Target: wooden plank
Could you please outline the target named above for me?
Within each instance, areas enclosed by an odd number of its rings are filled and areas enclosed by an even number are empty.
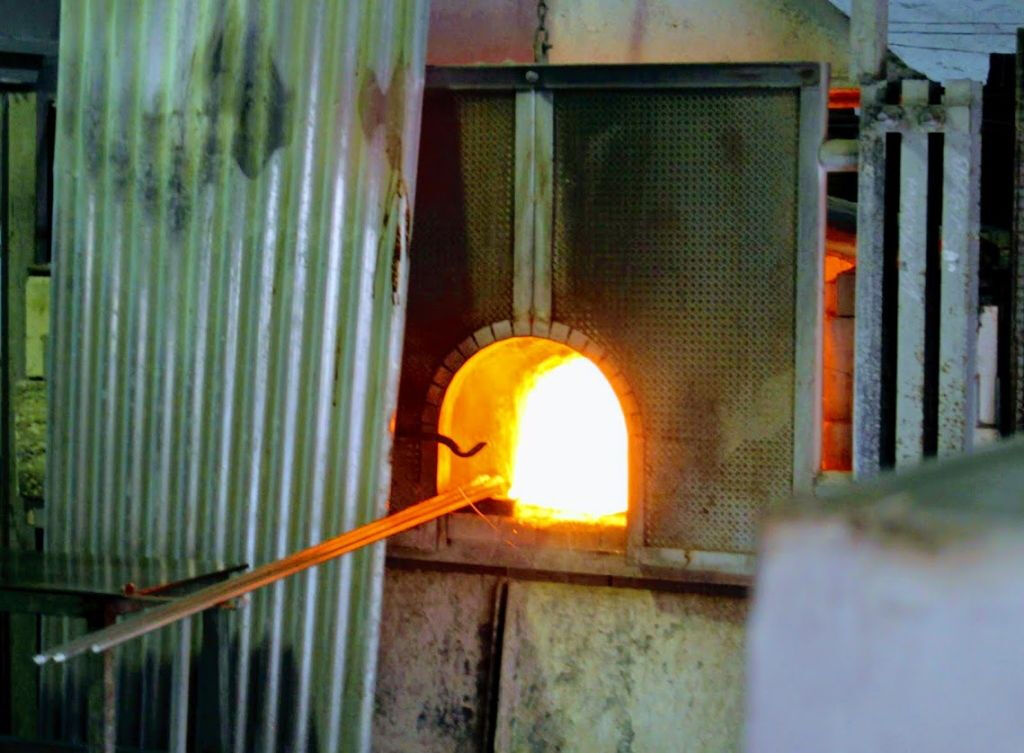
[[[908,130],[902,134],[900,174],[897,365],[896,408],[896,467],[916,464],[923,456],[924,420],[926,275],[927,265],[928,134],[923,130]],[[903,101],[905,105],[927,105],[929,83],[925,81],[903,81]]]
[[[947,83],[944,101],[946,109],[941,246],[941,335],[939,348],[938,452],[941,456],[959,453],[971,448],[977,420],[977,401],[975,371],[977,342],[979,255],[982,86],[979,82],[957,81]]]
[[[857,219],[856,332],[855,339],[853,468],[857,478],[865,478],[877,474],[880,466],[882,333],[886,151],[885,134],[874,119],[874,108],[884,101],[885,83],[862,86],[862,113],[860,138]]]

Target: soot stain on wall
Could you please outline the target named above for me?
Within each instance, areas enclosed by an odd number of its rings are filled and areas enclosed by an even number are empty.
[[[132,192],[151,222],[167,230],[173,239],[188,229],[196,200],[203,189],[220,181],[230,159],[247,179],[257,180],[274,154],[290,145],[293,96],[288,90],[259,19],[254,15],[242,19],[237,11],[228,13],[212,34],[192,51],[187,73],[189,81],[180,100],[165,99],[162,88],[141,112],[137,100],[142,98],[140,91],[128,87],[112,98],[103,91],[112,83],[103,78],[87,82],[87,91],[81,91],[80,73],[70,67],[63,90],[68,92],[61,120],[71,144],[80,138],[90,179],[97,183],[106,181],[113,195],[123,202]],[[89,97],[85,108],[77,109],[77,97]],[[80,121],[68,115],[80,111]]]

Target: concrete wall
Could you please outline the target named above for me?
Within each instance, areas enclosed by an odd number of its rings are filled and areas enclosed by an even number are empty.
[[[468,753],[534,751],[612,753],[737,751],[740,747],[743,703],[743,648],[746,599],[730,596],[524,581],[489,575],[389,568],[386,577],[374,729],[374,750],[378,753]]]
[[[832,65],[833,79],[842,84],[848,77],[848,18],[827,0],[651,0],[549,0],[550,63],[720,62],[781,61],[827,61]],[[533,0],[432,0],[427,62],[434,64],[533,62],[533,33],[537,25],[536,4]]]

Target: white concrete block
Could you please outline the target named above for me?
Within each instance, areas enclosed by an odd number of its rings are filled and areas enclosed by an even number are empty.
[[[1024,643],[1024,511],[1018,501],[1024,478],[1024,443],[1003,443],[995,448],[885,480],[868,492],[858,489],[844,496],[788,509],[768,523],[762,544],[748,644],[747,753],[976,753],[1017,753],[1024,750]]]

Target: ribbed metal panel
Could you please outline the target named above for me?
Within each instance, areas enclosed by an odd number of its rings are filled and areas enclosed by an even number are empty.
[[[46,545],[47,549],[262,563],[375,517],[384,511],[388,479],[388,418],[394,409],[403,319],[408,214],[415,174],[424,60],[426,1],[150,0],[79,0],[63,3],[60,50]],[[261,592],[232,617],[228,710],[232,750],[367,750],[384,550],[377,547]],[[119,652],[119,744],[184,750],[186,698],[171,693],[170,677],[188,667],[191,627],[167,629]],[[82,662],[45,675],[49,732],[68,739],[83,735]],[[43,641],[66,637],[74,625],[50,625]]]

